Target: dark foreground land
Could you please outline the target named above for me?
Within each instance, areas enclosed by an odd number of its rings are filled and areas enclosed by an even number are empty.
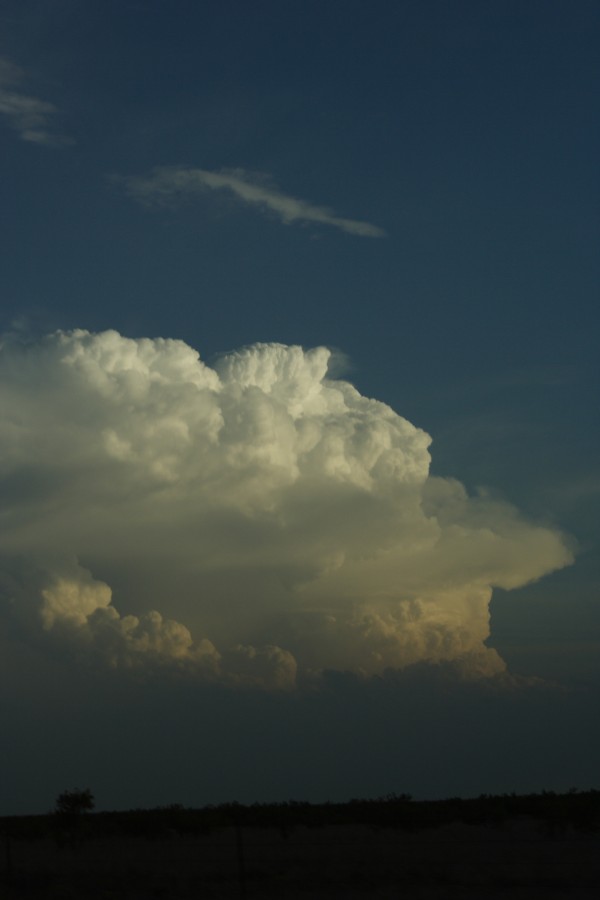
[[[7,818],[0,820],[4,843],[0,879],[0,898],[8,900],[77,900],[84,898],[131,900],[207,898],[348,898],[420,898],[510,898],[516,900],[551,898],[597,898],[600,894],[600,791],[545,794],[523,797],[509,796],[417,803],[404,796],[368,801],[319,805],[293,803],[244,807],[234,804],[195,810],[171,807],[145,811]]]

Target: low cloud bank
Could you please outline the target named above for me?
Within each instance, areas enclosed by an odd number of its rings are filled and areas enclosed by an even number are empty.
[[[493,587],[515,588],[571,563],[572,555],[560,532],[528,522],[511,506],[483,496],[470,497],[458,482],[429,475],[429,436],[380,402],[362,396],[350,383],[328,377],[329,351],[271,344],[254,346],[226,355],[211,369],[181,340],[124,338],[112,330],[97,335],[77,330],[55,333],[29,344],[7,336],[0,346],[0,481],[3,499],[0,556],[0,611],[23,639],[82,663],[144,673],[159,671],[206,682],[287,689],[328,669],[372,675],[422,662],[452,662],[470,676],[499,674],[505,667],[499,656],[484,643],[489,634],[489,604]]]

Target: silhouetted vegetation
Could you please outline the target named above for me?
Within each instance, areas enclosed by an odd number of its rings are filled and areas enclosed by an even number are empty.
[[[207,806],[199,809],[187,808],[177,804],[148,809],[88,813],[86,819],[89,836],[121,835],[159,837],[167,833],[200,834],[235,824],[243,827],[276,828],[285,831],[301,826],[312,828],[336,825],[369,825],[374,827],[414,830],[439,827],[453,823],[500,826],[509,819],[524,817],[535,819],[549,833],[558,833],[569,828],[590,833],[600,831],[600,790],[579,791],[572,790],[564,794],[546,791],[539,794],[519,795],[514,794],[486,795],[471,799],[453,798],[435,801],[414,801],[408,794],[393,795],[372,799],[354,799],[341,803],[328,802],[320,804],[292,800],[280,803],[258,803],[243,805],[235,802]],[[34,838],[52,834],[56,826],[55,816],[51,815],[0,817],[0,829],[7,830],[15,837]],[[77,815],[93,808],[93,797],[90,791],[65,791],[57,800],[57,811],[65,815]]]
[[[82,789],[77,788],[73,790],[67,790],[63,792],[57,797],[55,810],[58,815],[65,817],[75,817],[94,810],[94,798],[90,788]]]
[[[473,799],[452,798],[440,801],[415,801],[405,794],[321,804],[293,801],[283,803],[223,804],[193,810],[176,804],[145,810],[91,812],[86,798],[76,798],[88,790],[60,794],[56,812],[38,816],[4,817],[0,821],[5,837],[4,865],[0,870],[6,900],[86,897],[99,900],[108,896],[131,900],[157,896],[190,900],[198,898],[309,896],[350,900],[378,896],[446,897],[452,894],[470,900],[483,896],[505,900],[517,890],[529,900],[545,900],[550,896],[596,896],[600,885],[600,791],[484,796]]]

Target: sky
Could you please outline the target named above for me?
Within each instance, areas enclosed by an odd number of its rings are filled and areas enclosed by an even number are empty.
[[[90,787],[101,809],[298,799],[316,802],[403,793],[422,798],[599,787],[600,614],[598,365],[600,8],[594,0],[465,0],[204,2],[147,0],[0,0],[0,241],[0,730],[4,756],[1,814],[45,812],[64,788]]]

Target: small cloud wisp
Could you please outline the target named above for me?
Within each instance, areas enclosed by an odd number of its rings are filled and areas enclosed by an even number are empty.
[[[272,213],[285,224],[297,222],[310,222],[334,227],[346,233],[358,236],[376,238],[385,236],[384,230],[370,223],[341,217],[328,208],[313,205],[305,201],[285,194],[271,184],[265,176],[255,176],[241,168],[212,171],[184,166],[155,167],[148,177],[117,177],[118,181],[124,183],[131,196],[144,203],[168,202],[206,191],[228,191],[241,202]]]
[[[22,92],[20,86],[25,76],[24,71],[5,58],[0,58],[0,113],[24,141],[43,145],[54,146],[62,145],[70,141],[52,129],[53,121],[59,110],[54,104]]]

